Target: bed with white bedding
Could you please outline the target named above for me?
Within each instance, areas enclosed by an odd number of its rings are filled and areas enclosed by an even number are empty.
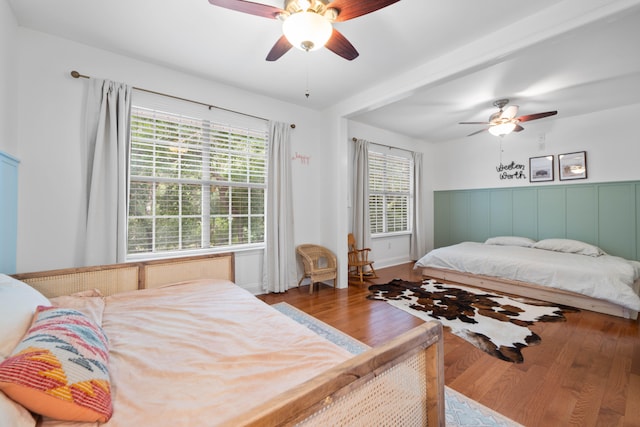
[[[485,243],[465,242],[433,250],[416,262],[415,268],[421,268],[424,276],[457,282],[605,313],[636,320],[640,305],[640,262],[608,255],[595,246],[569,239],[547,239],[536,242],[530,239],[508,236],[488,239]]]
[[[33,427],[36,421],[25,408],[42,415],[41,427],[217,426],[268,425],[333,425],[346,417],[366,425],[388,416],[418,425],[444,425],[444,395],[442,329],[438,322],[426,323],[385,345],[355,356],[272,308],[233,283],[233,255],[222,257],[199,257],[6,276],[0,276],[0,425]],[[73,290],[73,296],[60,291],[66,286]],[[213,274],[222,277],[202,279]]]

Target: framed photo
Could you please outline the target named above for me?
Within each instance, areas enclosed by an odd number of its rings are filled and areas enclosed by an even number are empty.
[[[580,152],[561,154],[558,155],[559,171],[559,179],[562,180],[587,179],[586,150]]]
[[[554,155],[549,155],[547,156],[535,157],[529,158],[530,182],[554,181]]]

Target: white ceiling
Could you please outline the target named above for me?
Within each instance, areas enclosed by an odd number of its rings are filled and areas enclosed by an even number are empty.
[[[485,121],[494,109],[491,104],[496,98],[508,98],[520,107],[520,115],[556,109],[564,117],[640,102],[640,0],[483,0],[453,0],[441,2],[422,0],[404,0],[370,14],[334,25],[361,53],[354,61],[347,61],[325,49],[308,53],[292,49],[275,63],[263,60],[281,33],[281,22],[212,6],[205,0],[108,0],[8,0],[21,26],[165,66],[317,110],[356,100],[351,119],[427,141],[441,141],[459,138],[482,127],[456,124],[460,121]],[[452,64],[451,72],[437,70],[437,64]],[[536,126],[550,117],[536,122],[523,123],[525,128]],[[266,4],[283,7],[280,1],[261,0]],[[311,92],[308,100],[304,95],[307,88]]]

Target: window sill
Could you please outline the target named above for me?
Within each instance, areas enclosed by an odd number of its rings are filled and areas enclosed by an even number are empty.
[[[374,234],[370,237],[373,239],[377,239],[393,237],[404,236],[409,236],[411,235],[411,231],[402,231],[402,232],[382,233]]]

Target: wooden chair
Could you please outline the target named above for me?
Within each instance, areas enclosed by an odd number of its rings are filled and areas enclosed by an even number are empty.
[[[369,248],[357,249],[354,234],[350,233],[348,235],[348,268],[349,278],[356,278],[359,280],[359,284],[363,284],[364,280],[376,278],[378,277],[373,266],[374,261],[368,260],[369,252],[372,250]]]
[[[333,280],[333,286],[336,287],[337,269],[337,260],[335,255],[328,249],[320,245],[308,244],[297,245],[296,251],[300,256],[303,262],[304,270],[304,274],[298,283],[299,287],[304,278],[309,278],[311,281],[309,293],[313,293],[313,287],[314,283],[327,281],[328,280]]]

